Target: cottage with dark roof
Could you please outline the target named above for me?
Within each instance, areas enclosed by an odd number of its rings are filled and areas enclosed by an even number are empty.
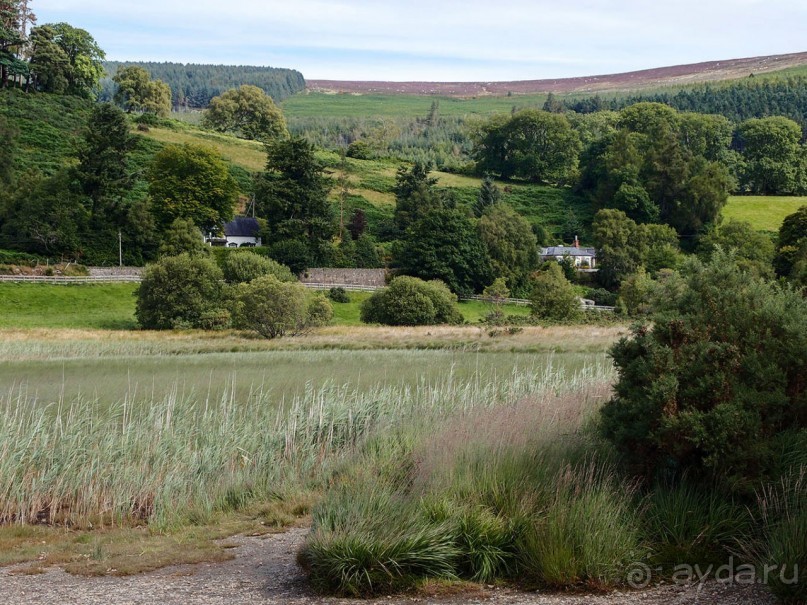
[[[260,224],[256,218],[246,217],[237,217],[223,226],[223,236],[210,233],[205,241],[212,246],[222,246],[231,248],[250,247],[260,246],[262,242],[259,235],[260,231]]]
[[[596,269],[596,249],[589,247],[580,247],[578,238],[575,236],[575,241],[573,246],[552,246],[541,249],[541,259],[544,261],[555,260],[559,262],[566,257],[570,257],[578,269]]]

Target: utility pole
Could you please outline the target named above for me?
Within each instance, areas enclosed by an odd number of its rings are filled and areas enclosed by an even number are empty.
[[[123,266],[122,259],[122,233],[120,229],[118,234],[119,244],[119,266],[121,267]]]
[[[340,149],[341,161],[341,168],[339,180],[340,190],[339,200],[340,204],[340,223],[339,236],[341,239],[344,229],[344,205],[349,194],[349,183],[347,171],[347,162],[346,149]]]

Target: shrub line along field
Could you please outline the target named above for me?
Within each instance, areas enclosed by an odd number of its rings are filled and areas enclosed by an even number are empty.
[[[134,316],[137,285],[132,283],[86,284],[58,284],[2,282],[0,286],[0,328],[22,328],[31,327],[105,329],[132,329],[138,327]],[[334,325],[339,326],[361,326],[359,318],[360,305],[369,296],[369,292],[351,292],[349,303],[334,303]],[[493,308],[489,303],[479,300],[468,300],[460,303],[459,308],[468,323],[477,323]],[[508,304],[504,306],[505,314],[522,317],[529,314],[529,308],[519,304]]]

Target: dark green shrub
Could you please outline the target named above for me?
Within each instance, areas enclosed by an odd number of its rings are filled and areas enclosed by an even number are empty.
[[[225,257],[222,267],[224,278],[229,284],[247,283],[259,277],[273,274],[279,281],[286,282],[298,281],[289,268],[269,258],[244,250],[240,250]]]
[[[309,328],[326,324],[332,319],[332,306],[322,295],[311,296],[304,286],[295,282],[282,282],[273,275],[266,275],[238,285],[234,295],[235,323],[238,328],[254,331],[266,338],[271,338],[299,334]]]
[[[462,317],[457,307],[457,297],[440,281],[425,282],[416,278],[405,276],[394,278],[387,289],[376,292],[361,305],[361,320],[366,323],[379,323],[387,325],[427,325],[449,323],[462,323]]]
[[[372,151],[369,144],[366,141],[358,140],[349,144],[346,153],[347,157],[363,160],[371,159]]]
[[[334,302],[341,303],[350,303],[350,298],[347,292],[344,288],[340,287],[331,287],[328,293],[328,298]]]
[[[615,306],[617,301],[617,294],[609,291],[603,288],[589,288],[585,294],[585,298],[593,300],[596,305],[605,306]]]
[[[537,318],[561,321],[569,321],[580,317],[582,313],[580,300],[575,292],[571,283],[564,277],[562,267],[557,263],[552,262],[547,264],[543,270],[537,273],[532,279],[532,287],[530,297],[531,314]]]
[[[269,256],[281,264],[287,266],[295,275],[299,275],[311,266],[312,260],[312,254],[305,242],[298,240],[282,240],[269,246]]]
[[[632,338],[623,339],[610,350],[619,373],[614,396],[602,411],[602,433],[623,452],[629,465],[646,476],[689,473],[692,478],[717,482],[728,490],[749,493],[778,463],[777,445],[783,434],[807,428],[807,301],[797,293],[742,272],[728,254],[716,253],[708,266],[692,260],[682,288],[657,301],[653,327],[634,327]]]
[[[141,284],[137,292],[136,316],[141,327],[148,329],[170,329],[182,327],[199,328],[209,327],[213,324],[222,328],[223,290],[222,272],[214,262],[208,258],[183,254],[178,256],[166,257],[155,263],[146,267]]]

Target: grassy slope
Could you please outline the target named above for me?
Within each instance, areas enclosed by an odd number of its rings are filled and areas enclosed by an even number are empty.
[[[547,97],[546,93],[471,96],[466,98],[404,94],[302,92],[287,99],[282,104],[283,111],[290,119],[315,117],[346,118],[422,117],[428,114],[433,101],[438,101],[440,114],[446,117],[467,117],[475,115],[484,116],[499,112],[509,112],[514,108],[542,107]],[[586,92],[557,93],[557,97],[574,98],[588,97],[596,94],[604,98],[619,98],[637,94],[672,93],[703,85],[707,81],[698,81],[692,84],[664,84],[653,86]],[[807,75],[807,64],[760,74],[757,78],[774,79]],[[710,84],[717,87],[730,85],[737,82],[737,77],[712,81]]]
[[[371,94],[365,95],[314,93],[302,93],[285,100],[282,104],[283,111],[289,118],[326,116],[331,118],[352,117],[422,117],[428,114],[433,101],[438,101],[440,114],[445,117],[479,115],[488,115],[499,112],[510,112],[513,107],[542,107],[546,99],[546,94],[508,96],[483,96],[467,98],[435,97],[408,95],[393,95]]]
[[[570,207],[580,221],[587,222],[591,217],[591,208],[586,202],[573,195],[570,190],[517,182],[500,184],[503,189],[503,199],[532,222],[556,229],[565,222]],[[391,160],[363,160],[347,159],[350,187],[350,196],[347,209],[348,214],[353,207],[363,208],[367,213],[372,226],[380,219],[392,217],[395,201],[393,192],[396,170],[402,163]],[[261,144],[254,142],[244,141],[225,135],[207,133],[190,127],[184,127],[178,130],[162,128],[152,128],[143,137],[164,144],[199,143],[212,146],[226,159],[238,167],[254,172],[264,168],[266,157]],[[460,203],[471,204],[475,201],[481,182],[478,178],[440,172],[435,172],[440,187],[453,189]],[[341,160],[336,152],[320,151],[319,156],[335,178],[339,173]],[[331,199],[336,203],[339,191],[334,187],[331,192]]]
[[[6,118],[10,124],[19,131],[16,138],[15,171],[20,172],[35,168],[47,174],[52,174],[69,162],[69,158],[75,155],[76,147],[92,106],[90,102],[76,97],[40,94],[27,94],[12,89],[0,91],[0,117]]]
[[[747,196],[733,196],[723,211],[724,219],[733,219],[749,222],[756,230],[773,232],[778,230],[786,216],[793,213],[801,206],[807,204],[807,197]]]
[[[514,182],[500,184],[503,190],[503,199],[533,223],[541,223],[555,230],[565,222],[569,208],[583,222],[590,221],[592,213],[590,206],[566,189]],[[359,207],[367,211],[372,223],[381,218],[391,218],[395,203],[393,189],[398,162],[388,160],[362,160],[348,159],[350,190],[348,209]],[[206,133],[190,128],[177,131],[154,127],[145,137],[163,143],[181,143],[194,142],[212,145],[229,161],[245,170],[254,171],[262,169],[265,162],[265,156],[261,144],[235,139],[229,136]],[[759,231],[776,231],[785,217],[807,202],[807,197],[732,196],[723,213],[724,217],[748,221]],[[475,200],[481,181],[477,178],[441,172],[435,172],[440,187],[453,189],[461,203],[470,204]],[[327,165],[335,177],[339,170],[340,160],[337,153],[322,151],[319,156]],[[331,193],[332,201],[336,201],[338,192],[335,188]]]

